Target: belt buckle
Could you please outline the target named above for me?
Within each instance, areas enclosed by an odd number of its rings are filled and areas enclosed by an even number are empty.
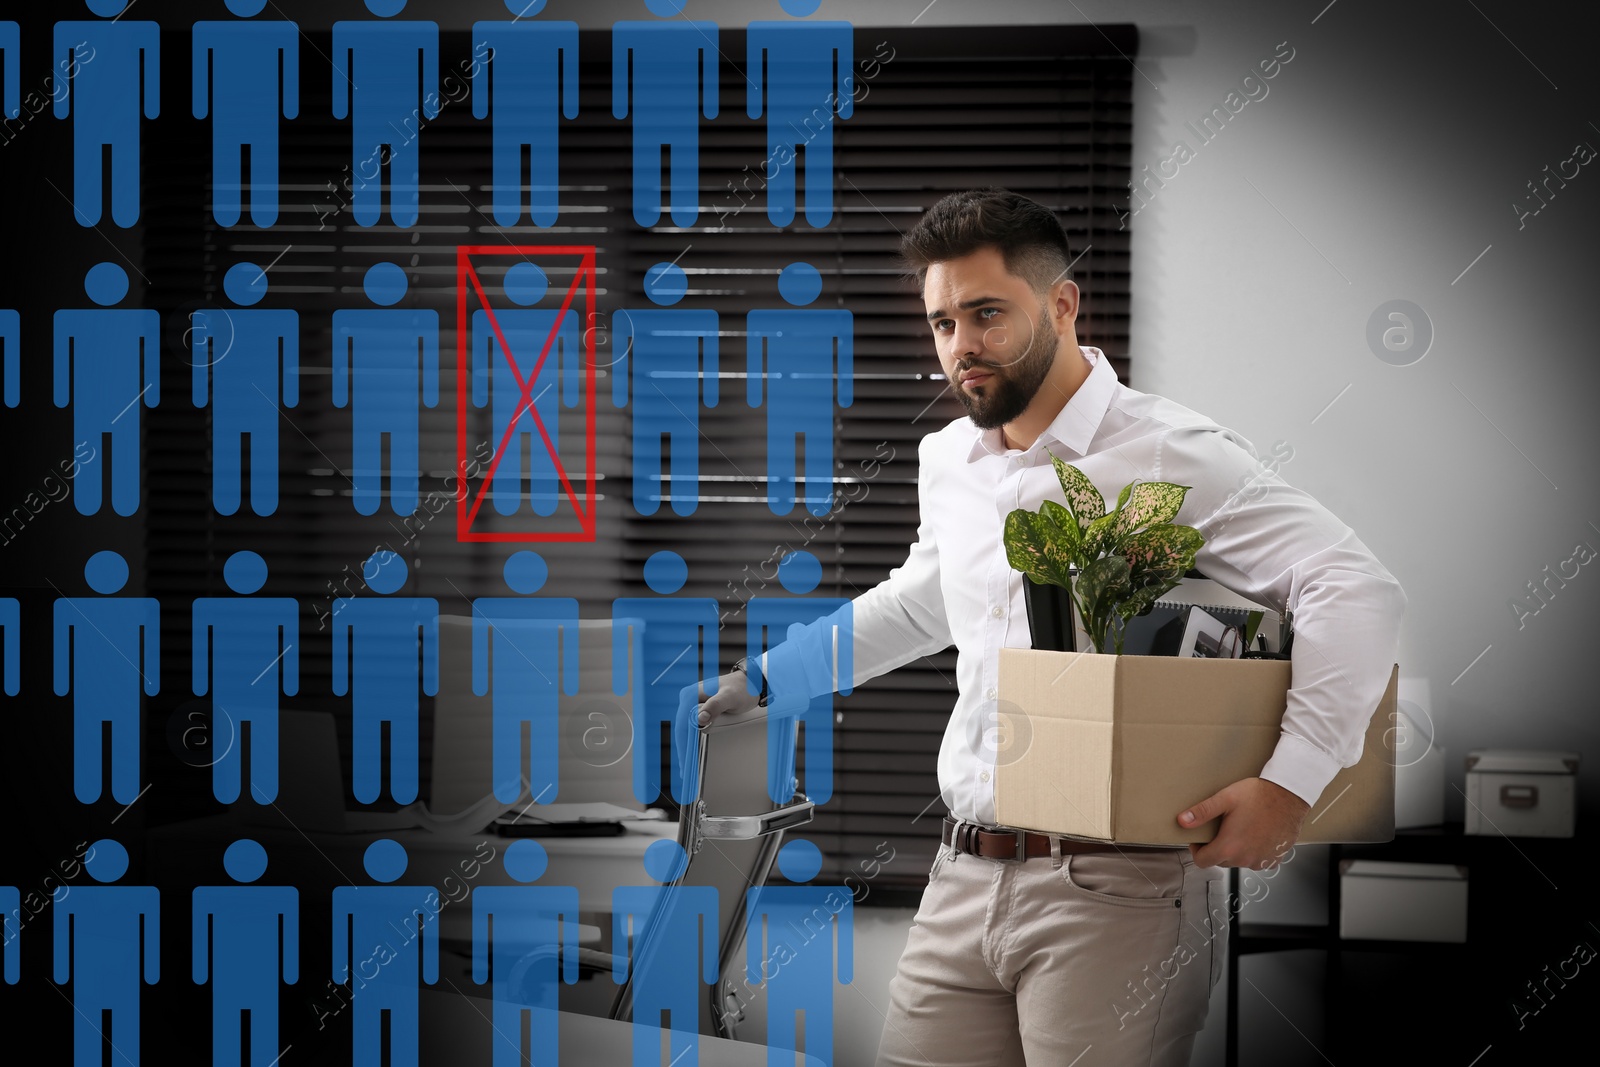
[[[1014,860],[1020,862],[1026,860],[1027,830],[1004,826],[996,828],[1001,832],[1013,834],[1015,845],[1013,854],[1009,856],[999,856],[994,858],[1004,861],[1010,861]]]
[[[953,844],[957,851],[982,856],[980,834],[985,829],[979,823],[959,821],[953,835]],[[999,827],[996,832],[1010,833],[1014,836],[1015,846],[1013,854],[1008,856],[988,857],[1006,861],[1012,860],[1021,861],[1026,860],[1027,831],[1006,827]]]

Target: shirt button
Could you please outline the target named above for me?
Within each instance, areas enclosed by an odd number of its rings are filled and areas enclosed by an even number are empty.
[[[989,688],[986,693],[987,699],[992,700],[997,699],[997,689],[993,688]]]
[[[996,618],[1001,618],[1004,614],[1003,608],[996,606],[991,610],[991,615]]]
[[[980,780],[986,782],[990,780],[990,775],[988,771],[984,771],[980,773]]]

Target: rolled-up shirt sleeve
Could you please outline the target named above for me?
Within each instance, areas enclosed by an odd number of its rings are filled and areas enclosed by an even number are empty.
[[[907,559],[882,581],[835,612],[803,627],[790,627],[788,639],[769,650],[762,661],[769,688],[768,715],[793,715],[804,711],[811,698],[838,690],[846,681],[836,678],[834,649],[835,633],[852,633],[853,671],[849,682],[851,687],[952,645],[940,582],[939,551],[925,512],[934,473],[927,461],[927,440],[919,448],[918,498],[921,509],[917,541],[910,547]]]
[[[1284,482],[1272,465],[1255,459],[1246,440],[1233,431],[1212,425],[1178,427],[1167,431],[1159,447],[1155,479],[1191,486],[1175,522],[1196,527],[1206,540],[1194,559],[1197,570],[1234,592],[1293,616],[1292,677],[1278,745],[1260,775],[1313,804],[1339,770],[1360,760],[1367,725],[1388,684],[1397,655],[1401,620],[1407,600],[1399,582],[1348,527],[1309,494]]]

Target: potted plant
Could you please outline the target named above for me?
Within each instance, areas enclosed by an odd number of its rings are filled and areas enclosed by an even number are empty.
[[[1174,587],[1191,567],[1204,539],[1197,529],[1172,523],[1190,487],[1166,482],[1134,482],[1123,488],[1109,514],[1103,497],[1083,472],[1051,454],[1051,459],[1067,504],[1046,499],[1037,512],[1017,508],[1007,516],[1003,535],[1009,564],[1029,577],[1026,595],[1035,648],[1072,651],[1074,609],[1097,652],[1122,653],[1124,629],[1130,619],[1149,613],[1158,599]]]

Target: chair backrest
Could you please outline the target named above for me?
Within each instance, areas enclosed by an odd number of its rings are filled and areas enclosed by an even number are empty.
[[[557,699],[560,746],[558,793],[539,802],[579,803],[601,801],[641,810],[646,806],[633,795],[629,750],[636,740],[628,734],[633,716],[636,669],[630,663],[628,693],[613,693],[612,657],[613,619],[583,619],[567,639],[579,642],[579,692],[571,695],[560,689]],[[429,806],[435,816],[448,816],[475,806],[493,791],[495,737],[492,695],[478,696],[473,693],[473,617],[444,615],[439,618],[439,693],[433,700],[432,764]],[[552,649],[555,645],[555,623],[499,622],[496,627],[508,633],[548,634]],[[514,803],[506,803],[501,810],[521,810],[532,798],[524,792]],[[524,744],[514,746],[520,767]],[[642,620],[621,620],[642,627]],[[550,680],[552,686],[563,680],[559,675]],[[533,745],[545,743],[536,734]]]
[[[742,715],[725,715],[699,733],[698,799],[681,810],[678,841],[688,855],[688,865],[673,885],[709,886],[717,891],[719,964],[718,979],[699,999],[699,1033],[729,1038],[749,993],[745,988],[745,935],[747,891],[765,883],[787,830],[811,821],[814,804],[799,792],[785,805],[772,802],[768,788],[768,717],[763,707]],[[792,776],[795,731],[793,720],[780,724],[780,751],[785,754],[778,773]],[[612,1018],[631,1019],[633,996],[631,979],[620,987],[611,1012]],[[658,906],[646,922],[635,944],[647,951],[654,927],[671,918]]]

